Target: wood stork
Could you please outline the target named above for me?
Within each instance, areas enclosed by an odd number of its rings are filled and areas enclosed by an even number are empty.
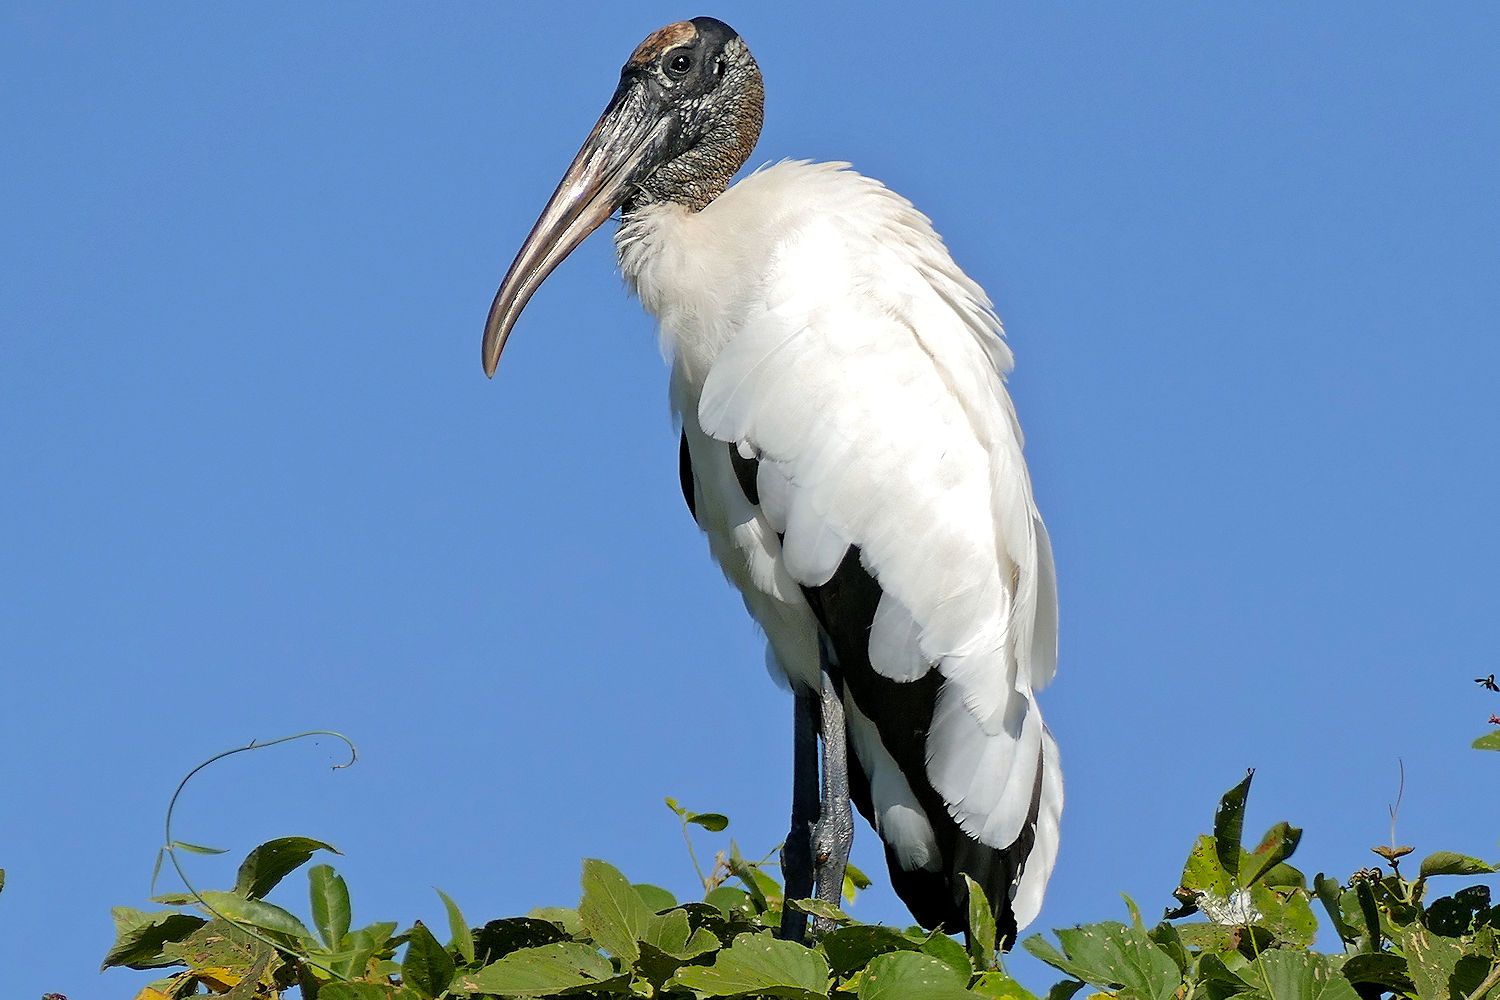
[[[851,799],[883,840],[893,886],[922,925],[965,927],[968,875],[981,887],[998,918],[1001,948],[1037,914],[1056,855],[1063,794],[1058,752],[1034,696],[1055,674],[1057,644],[1056,588],[1050,544],[1033,498],[1017,417],[1004,383],[1013,359],[988,298],[954,262],[928,220],[904,199],[841,163],[780,162],[729,185],[758,140],[763,118],[763,79],[744,41],[724,22],[701,16],[653,31],[630,55],[613,96],[517,254],[492,304],[483,341],[483,367],[491,377],[518,314],[545,277],[616,210],[623,214],[615,240],[622,273],[659,326],[671,360],[670,397],[681,424],[680,471],[683,494],[714,556],[767,636],[767,664],[795,693],[792,825],[782,854],[787,895],[838,901],[852,836]],[[806,919],[787,909],[782,934],[802,939]]]

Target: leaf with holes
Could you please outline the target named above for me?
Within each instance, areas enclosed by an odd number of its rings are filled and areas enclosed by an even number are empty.
[[[853,920],[838,907],[823,900],[812,898],[786,900],[786,905],[792,909],[837,924],[846,924]]]
[[[1220,864],[1229,877],[1232,887],[1238,887],[1240,869],[1244,815],[1248,793],[1253,777],[1253,770],[1248,772],[1243,780],[1223,795],[1215,815],[1213,837],[1217,856]]]
[[[1176,963],[1147,937],[1143,929],[1111,921],[1056,931],[1061,950],[1037,934],[1022,943],[1025,949],[1039,959],[1090,984],[1111,991],[1127,990],[1142,1000],[1169,1000],[1182,982]]]
[[[962,1000],[974,996],[966,990],[967,979],[945,963],[923,954],[899,952],[879,956],[872,961],[860,978],[857,996],[861,1000]]]
[[[126,907],[115,907],[111,912],[115,925],[116,939],[101,965],[101,970],[113,967],[125,967],[137,969],[158,968],[174,964],[175,959],[163,955],[163,947],[170,942],[183,940],[207,922],[203,918],[174,911],[145,912]]]
[[[862,924],[837,928],[822,937],[818,943],[836,974],[846,976],[866,966],[876,956],[896,951],[919,951],[918,944],[892,928],[876,925]]]
[[[510,953],[523,948],[532,948],[567,940],[569,934],[556,922],[535,918],[508,918],[489,922],[479,929],[472,931],[472,946],[477,959],[483,963],[490,963]]]
[[[993,971],[981,974],[970,987],[970,993],[995,1000],[1039,1000],[1036,996],[1004,972]]]
[[[1261,1000],[1359,1000],[1359,996],[1340,970],[1340,959],[1333,956],[1285,949],[1273,949],[1260,954],[1258,958],[1236,974],[1256,990],[1246,996]],[[1435,993],[1434,997],[1447,995]]]
[[[1291,826],[1285,822],[1279,822],[1269,829],[1255,849],[1242,857],[1240,873],[1242,887],[1250,887],[1292,855],[1300,842],[1303,830]]]

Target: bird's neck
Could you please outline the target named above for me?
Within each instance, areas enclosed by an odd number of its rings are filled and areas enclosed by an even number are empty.
[[[734,268],[736,219],[724,220],[718,204],[709,212],[696,211],[673,199],[643,204],[627,214],[615,238],[620,269],[628,287],[659,322],[662,352],[693,383],[699,383],[731,333],[729,315],[738,304],[740,288],[753,277]],[[725,204],[733,200],[733,191],[725,197]]]
[[[747,161],[759,137],[763,123],[764,89],[758,69],[745,51],[743,59],[723,85],[738,96],[706,133],[681,154],[658,167],[639,184],[636,191],[623,207],[627,222],[633,212],[650,205],[668,202],[681,205],[694,212],[700,211],[726,190],[735,174]]]
[[[623,213],[626,220],[647,206],[665,203],[682,205],[691,211],[700,211],[726,190],[732,177],[743,161],[735,161],[733,150],[721,144],[711,144],[704,142],[657,168],[638,187],[635,194],[624,205]]]

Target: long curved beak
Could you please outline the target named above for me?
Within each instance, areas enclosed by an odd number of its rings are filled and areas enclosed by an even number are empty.
[[[626,77],[578,153],[509,268],[490,309],[481,349],[485,375],[493,377],[507,338],[526,303],[549,274],[627,199],[636,181],[657,164],[675,119],[653,107],[644,85]]]

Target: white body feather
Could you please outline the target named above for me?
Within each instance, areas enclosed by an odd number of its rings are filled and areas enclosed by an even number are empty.
[[[1039,779],[1041,790],[1031,853],[1012,892],[1015,916],[1022,927],[1036,915],[1056,854],[1063,793],[1056,752],[1034,696],[1056,668],[1057,612],[1050,544],[1033,500],[1018,421],[1003,381],[1013,359],[984,292],[956,266],[928,220],[897,194],[841,165],[786,162],[754,172],[697,213],[666,202],[633,213],[616,237],[622,271],[648,311],[657,317],[672,366],[671,403],[682,420],[695,482],[696,515],[715,557],[768,637],[768,663],[794,685],[818,686],[818,626],[800,588],[826,583],[853,544],[884,593],[870,632],[870,666],[893,680],[912,681],[935,668],[943,679],[926,744],[927,777],[966,836],[992,848],[1005,848],[1023,834]],[[866,716],[850,702],[850,744],[869,777],[877,829],[908,871],[938,864],[931,824]],[[759,507],[750,505],[736,478],[727,443],[758,460]]]

